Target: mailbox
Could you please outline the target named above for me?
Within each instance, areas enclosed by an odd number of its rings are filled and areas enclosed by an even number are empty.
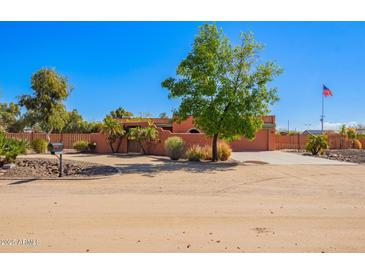
[[[55,155],[58,154],[62,154],[63,150],[63,143],[49,143],[48,146],[48,150],[51,154]]]

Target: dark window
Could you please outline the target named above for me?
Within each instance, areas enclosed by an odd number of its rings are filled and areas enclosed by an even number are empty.
[[[199,133],[201,132],[197,129],[193,128],[188,131],[190,133]]]

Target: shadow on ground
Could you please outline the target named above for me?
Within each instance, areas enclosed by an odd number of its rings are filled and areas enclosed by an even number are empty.
[[[185,171],[194,173],[219,172],[229,171],[235,169],[233,168],[239,165],[239,164],[235,162],[215,162],[217,163],[209,162],[190,162],[185,160],[181,161],[174,161],[167,159],[153,156],[149,156],[150,159],[152,159],[150,163],[135,163],[115,164],[114,166],[118,169],[119,173],[124,174],[141,174],[144,176],[148,176],[152,177],[159,173],[164,172]],[[119,156],[122,157],[132,157],[130,156]]]
[[[36,179],[24,179],[22,180],[18,180],[14,182],[7,184],[10,185],[16,185],[28,183],[38,180]]]

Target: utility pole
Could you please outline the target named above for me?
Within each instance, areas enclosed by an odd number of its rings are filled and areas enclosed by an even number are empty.
[[[288,122],[288,135],[289,133],[289,128],[290,130],[289,125],[289,119]]]

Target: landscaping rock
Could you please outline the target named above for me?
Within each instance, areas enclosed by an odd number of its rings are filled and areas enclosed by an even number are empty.
[[[1,176],[8,177],[35,177],[39,178],[43,177],[50,178],[58,177],[59,173],[59,161],[56,159],[17,159],[15,163],[12,168],[5,170],[5,173]],[[98,176],[104,176],[114,174],[118,172],[116,168],[110,166],[106,166],[92,163],[77,161],[63,160],[63,176],[66,177]]]
[[[8,163],[10,164],[5,164],[1,167],[4,169],[10,169],[16,167],[16,165],[12,163]]]
[[[344,149],[340,150],[327,150],[325,154],[321,155],[317,155],[314,157],[318,157],[333,160],[356,163],[365,163],[365,150],[351,149]]]

